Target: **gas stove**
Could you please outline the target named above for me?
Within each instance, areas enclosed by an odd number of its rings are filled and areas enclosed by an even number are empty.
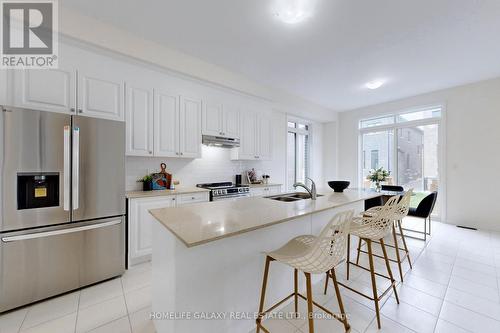
[[[250,195],[249,185],[237,185],[230,182],[221,182],[219,183],[215,183],[197,184],[197,187],[208,189],[210,190],[210,201],[215,201],[231,199],[245,197],[251,196]]]

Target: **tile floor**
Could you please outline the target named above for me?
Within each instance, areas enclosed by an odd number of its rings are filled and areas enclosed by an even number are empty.
[[[474,231],[439,223],[433,223],[433,235],[425,247],[422,241],[408,240],[413,264],[412,270],[405,264],[404,282],[398,284],[399,306],[393,296],[384,298],[381,308],[382,332],[431,332],[448,333],[471,332],[500,332],[500,232]],[[373,303],[341,287],[344,305],[348,314],[353,333],[370,332],[378,332]],[[308,333],[308,327],[305,319],[287,320],[269,320],[265,323],[272,333],[290,332],[299,333]],[[345,267],[339,267],[337,277],[347,284],[363,292],[371,293],[370,274],[356,268],[352,269],[350,281],[345,281]],[[314,288],[313,297],[328,308],[339,311],[332,284],[327,296],[322,295],[323,286],[320,282]],[[316,320],[315,333],[343,332],[343,327],[337,320]],[[375,263],[378,270],[385,273],[385,268],[382,260],[377,259]],[[397,266],[391,265],[395,278],[399,281]],[[303,301],[299,310],[305,317],[306,305]],[[293,306],[290,304],[279,311],[292,312]],[[419,222],[410,218],[404,221],[409,225]],[[380,279],[380,290],[384,289],[385,281]],[[366,256],[360,261],[367,267]],[[356,240],[350,249],[355,253]]]
[[[126,272],[121,278],[117,278],[74,292],[0,315],[0,333],[81,333],[85,332],[100,333],[155,333],[153,322],[149,320],[149,314],[151,310],[151,263],[145,263],[134,267]]]
[[[393,295],[382,300],[382,332],[500,332],[500,233],[483,231],[472,231],[445,224],[433,223],[433,235],[426,247],[422,241],[408,240],[414,265],[411,271],[406,263],[404,283],[398,285],[400,303],[398,306]],[[91,287],[1,315],[0,320],[0,333],[23,332],[49,332],[54,333],[77,332],[149,333],[155,331],[149,316],[151,305],[151,267],[149,263],[134,267],[121,277]],[[373,303],[345,289],[341,289],[346,310],[350,318],[353,333],[376,332],[377,328]],[[305,319],[285,320],[267,320],[265,324],[272,333],[290,332],[297,333],[308,333]],[[366,292],[371,292],[370,275],[360,269],[352,268],[351,279],[344,282]],[[314,298],[328,308],[338,312],[337,302],[331,285],[326,296],[322,294],[323,282],[314,286]],[[335,320],[317,320],[316,333],[344,332],[342,326]],[[343,279],[345,275],[345,266],[338,268],[337,276]],[[375,263],[378,270],[384,272],[383,261],[377,259]],[[279,311],[291,311],[292,305],[288,305]],[[392,265],[395,276],[399,281],[397,267]],[[362,255],[361,263],[367,265],[366,255]],[[386,281],[380,280],[380,290],[386,285]],[[301,313],[305,312],[306,304],[301,303]],[[406,224],[416,223],[407,219]],[[356,241],[352,247],[354,253]]]

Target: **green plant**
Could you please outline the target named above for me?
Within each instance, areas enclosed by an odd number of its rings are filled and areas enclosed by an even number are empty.
[[[390,174],[390,172],[383,169],[385,168],[382,167],[380,168],[371,170],[366,178],[369,180],[371,180],[373,182],[381,182],[386,180],[386,179]]]
[[[145,175],[144,177],[138,180],[138,182],[144,182],[142,183],[152,182],[153,178],[151,175]]]

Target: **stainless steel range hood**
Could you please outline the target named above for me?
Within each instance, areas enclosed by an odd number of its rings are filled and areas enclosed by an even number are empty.
[[[240,147],[240,140],[237,138],[230,138],[215,136],[203,135],[202,138],[202,143],[205,145],[218,147],[225,148],[231,148]]]

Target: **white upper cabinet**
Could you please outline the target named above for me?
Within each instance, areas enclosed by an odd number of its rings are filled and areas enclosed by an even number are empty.
[[[179,96],[165,91],[155,90],[154,117],[154,155],[164,157],[177,157],[179,154]]]
[[[142,156],[152,156],[154,147],[153,144],[153,130],[154,121],[153,98],[153,89],[133,86],[127,86],[126,93],[126,151],[127,155]]]
[[[91,73],[85,69],[80,70],[75,67],[60,65],[58,69],[34,70],[13,70],[13,82],[9,97],[13,105],[19,107],[46,111],[66,113],[92,117],[124,121],[124,81],[116,76],[102,73],[99,69],[101,65],[95,64],[95,68]],[[91,67],[88,63],[85,67]]]
[[[187,97],[183,97],[161,89],[147,89],[130,86],[127,90],[127,156],[147,156],[193,158],[201,157],[201,100]]]
[[[79,70],[78,75],[78,112],[80,115],[117,120],[124,120],[124,81],[117,76],[95,72],[89,72],[85,70]]]
[[[271,120],[267,117],[263,115],[257,115],[257,127],[258,131],[257,136],[257,149],[256,153],[257,159],[264,160],[272,160],[272,145],[273,141],[272,138],[273,132],[272,134]]]
[[[223,105],[218,103],[204,102],[202,117],[202,132],[204,135],[221,136],[223,135]]]
[[[179,152],[181,157],[190,158],[196,158],[201,157],[201,144],[202,140],[201,135],[202,130],[201,127],[201,100],[188,97],[181,97],[180,108],[180,126],[179,139],[180,147]]]
[[[272,148],[273,142],[271,122],[269,118],[261,114],[248,111],[240,112],[240,147],[232,149],[232,159],[237,160],[268,160],[272,159]]]
[[[223,135],[227,137],[234,138],[240,138],[240,114],[239,109],[230,105],[225,105],[223,112]]]
[[[219,136],[233,138],[240,138],[240,118],[238,109],[226,104],[215,103],[209,102],[204,102],[204,106],[202,116],[202,134],[206,135]]]
[[[240,128],[240,148],[234,148],[232,152],[232,159],[249,160],[256,158],[256,151],[257,147],[256,143],[257,123],[257,119],[255,114],[251,112],[245,111],[240,114],[241,123]]]
[[[13,81],[8,96],[12,101],[8,104],[23,108],[66,113],[71,113],[75,112],[76,106],[76,70],[73,68],[65,68],[61,66],[59,69],[51,69],[41,70],[37,69],[15,70],[11,71]]]

